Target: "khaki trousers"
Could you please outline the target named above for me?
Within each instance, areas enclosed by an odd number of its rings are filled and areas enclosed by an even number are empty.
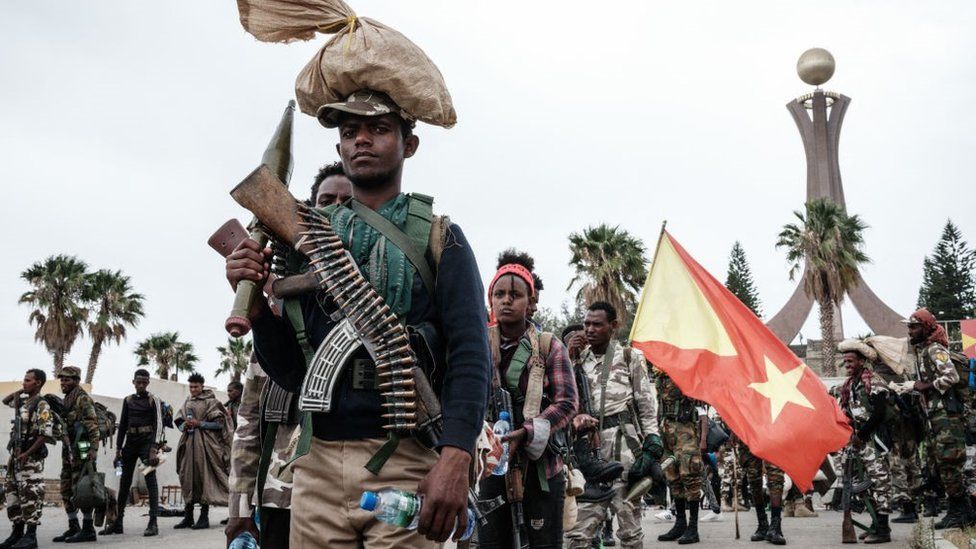
[[[428,540],[413,530],[393,526],[375,519],[372,514],[359,508],[360,497],[365,490],[376,491],[387,487],[413,492],[437,460],[437,454],[423,447],[413,439],[402,439],[397,450],[375,477],[363,467],[386,440],[380,439],[337,441],[325,441],[313,438],[309,453],[295,461],[291,516],[290,549],[359,549],[411,549],[441,548],[440,544]]]

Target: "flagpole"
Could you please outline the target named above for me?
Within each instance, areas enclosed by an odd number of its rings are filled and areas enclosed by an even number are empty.
[[[657,243],[655,247],[654,255],[645,280],[645,284],[642,290],[646,289],[647,283],[651,278],[651,275],[658,257],[660,246],[666,231],[667,220],[665,219],[662,224]],[[634,322],[631,329],[628,339],[632,344],[634,332],[638,326],[637,322]],[[638,302],[638,309],[635,313],[635,319],[639,308],[640,302]]]
[[[738,476],[738,458],[734,442],[730,447],[733,459],[732,466],[733,488],[733,495],[732,493],[733,502],[732,506],[734,515],[735,531],[735,538],[736,540],[740,539],[739,508],[739,498],[738,489],[739,485]]]

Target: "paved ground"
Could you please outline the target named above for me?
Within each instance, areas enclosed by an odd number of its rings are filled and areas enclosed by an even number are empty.
[[[156,538],[143,538],[141,534],[145,526],[144,510],[130,508],[125,519],[126,534],[119,536],[101,536],[97,546],[124,548],[145,548],[150,541],[152,546],[173,549],[179,547],[197,549],[218,549],[224,547],[223,531],[218,522],[226,516],[226,508],[216,508],[211,511],[211,529],[204,531],[174,530],[172,526],[178,522],[178,518],[160,518],[160,535]],[[841,547],[840,538],[841,514],[829,511],[820,511],[818,518],[784,518],[784,533],[790,546],[814,549]],[[700,527],[702,542],[695,547],[702,549],[734,547],[768,547],[766,543],[751,543],[748,538],[756,527],[755,515],[750,512],[739,513],[741,540],[734,540],[734,524],[730,513],[723,522],[703,523]],[[60,508],[45,508],[43,523],[39,530],[40,547],[57,547],[49,541],[61,533],[66,526],[66,520]],[[647,538],[644,547],[663,547],[672,545],[656,542],[656,536],[670,528],[669,524],[655,519],[652,512],[646,511],[643,522]],[[906,547],[912,529],[912,525],[894,525],[893,543],[885,547]],[[0,534],[5,538],[9,531],[8,522],[0,520]],[[91,548],[95,544],[84,544]]]

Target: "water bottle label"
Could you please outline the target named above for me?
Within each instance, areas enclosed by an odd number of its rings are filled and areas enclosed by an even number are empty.
[[[393,525],[406,528],[410,526],[419,511],[420,505],[419,498],[411,495],[404,495],[398,499]]]

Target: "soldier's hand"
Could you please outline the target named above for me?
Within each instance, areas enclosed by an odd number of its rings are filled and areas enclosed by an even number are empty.
[[[594,429],[598,426],[599,422],[598,420],[589,414],[581,413],[573,418],[573,426],[576,431],[581,432],[585,432]]]
[[[260,541],[258,529],[251,517],[230,517],[225,528],[226,544],[228,548],[232,542],[236,537],[244,532],[250,532],[256,540]]]
[[[570,338],[568,346],[568,352],[571,358],[578,358],[580,354],[585,347],[587,343],[584,332],[582,331],[576,331]]]
[[[261,249],[260,244],[249,238],[245,238],[226,259],[226,277],[234,291],[241,280],[251,280],[261,285],[270,272],[270,260],[272,253],[270,248]]]
[[[510,456],[516,453],[524,442],[527,436],[527,430],[523,427],[510,432],[502,437],[502,442],[509,442],[509,454]]]
[[[455,541],[463,534],[467,525],[467,509],[469,480],[468,475],[472,456],[462,449],[446,445],[441,451],[441,455],[430,472],[418,485],[417,493],[425,496],[418,525],[418,532],[430,540],[441,543],[447,540],[456,521],[457,527],[454,535]]]
[[[932,388],[933,384],[929,382],[921,381],[916,381],[914,384],[914,388],[916,391],[923,392]]]
[[[18,464],[23,465],[28,460],[29,456],[26,452],[23,452],[18,455],[16,459],[17,459]]]

